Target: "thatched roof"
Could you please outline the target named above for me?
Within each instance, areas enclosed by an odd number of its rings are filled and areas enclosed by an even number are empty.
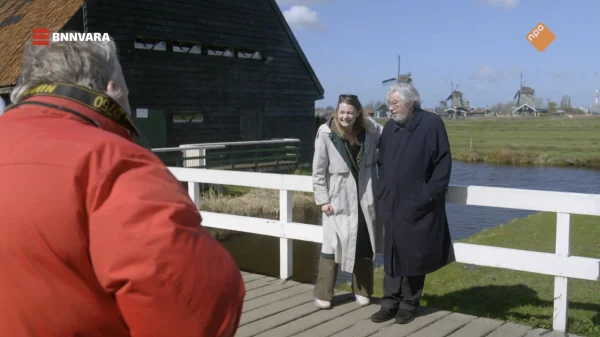
[[[402,74],[398,76],[397,82],[400,83],[412,83],[412,79],[411,74]]]
[[[521,90],[521,94],[524,95],[533,95],[534,93],[534,89],[530,87],[522,87]]]
[[[20,62],[23,51],[23,47],[26,42],[31,39],[33,28],[46,28],[53,32],[59,31],[79,9],[82,6],[83,0],[32,0],[28,1],[18,0],[4,0],[0,6],[0,87],[5,87],[14,85],[19,74],[20,70]]]

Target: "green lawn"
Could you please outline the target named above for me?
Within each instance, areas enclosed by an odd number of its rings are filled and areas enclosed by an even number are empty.
[[[538,328],[552,329],[554,277],[544,275],[493,268],[454,263],[427,276],[422,305],[441,309],[513,322]],[[555,213],[539,213],[527,218],[521,218],[482,232],[462,241],[469,243],[553,253],[555,244],[556,217]],[[568,332],[588,337],[600,337],[600,282],[569,279],[569,325]],[[588,216],[571,216],[571,255],[600,258],[600,218]],[[381,286],[383,269],[376,270],[375,297],[381,296]],[[349,291],[349,285],[343,285],[341,289]]]
[[[531,118],[475,118],[464,120],[444,120],[449,136],[453,158],[460,161],[482,162],[496,164],[575,166],[600,168],[600,117],[556,118],[543,117]],[[382,118],[381,123],[386,122]]]

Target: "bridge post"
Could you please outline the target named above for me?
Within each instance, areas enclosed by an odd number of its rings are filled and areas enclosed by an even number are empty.
[[[200,184],[196,182],[188,182],[188,193],[191,199],[197,208],[200,209]]]
[[[562,332],[566,332],[568,320],[568,277],[556,276],[554,284],[554,301],[553,324],[553,330]],[[557,213],[556,247],[555,250],[556,255],[566,257],[570,256],[570,214],[564,213]]]
[[[294,191],[280,190],[280,220],[283,224],[281,229],[280,248],[280,279],[289,279],[293,273],[293,239],[286,239],[285,229],[284,224],[292,222],[293,206],[292,196]]]

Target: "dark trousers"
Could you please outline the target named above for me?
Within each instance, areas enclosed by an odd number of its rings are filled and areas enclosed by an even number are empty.
[[[384,274],[383,289],[383,297],[381,301],[381,306],[386,308],[395,309],[402,309],[410,311],[414,311],[420,306],[420,298],[423,291],[425,279],[425,275],[419,276],[412,276],[408,277],[398,276],[394,277],[386,273]]]

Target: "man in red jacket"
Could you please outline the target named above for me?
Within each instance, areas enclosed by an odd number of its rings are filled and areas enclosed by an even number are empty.
[[[46,336],[176,337],[233,337],[239,324],[245,289],[239,269],[227,251],[202,228],[200,214],[182,186],[155,155],[131,141],[136,130],[129,117],[128,92],[113,42],[59,42],[46,46],[26,46],[20,75],[11,96],[13,103],[0,118],[0,335],[15,337]]]

